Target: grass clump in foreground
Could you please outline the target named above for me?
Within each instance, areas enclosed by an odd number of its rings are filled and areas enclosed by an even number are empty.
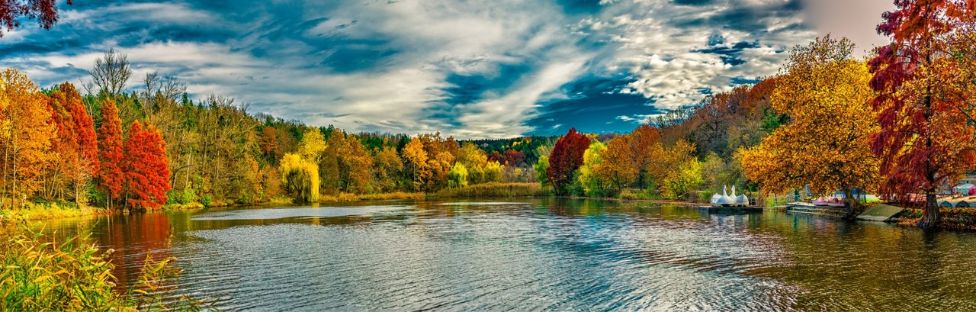
[[[172,257],[157,262],[147,255],[142,275],[132,291],[122,294],[113,291],[116,279],[111,272],[113,265],[106,259],[110,251],[101,251],[93,244],[83,242],[83,237],[76,237],[59,242],[24,227],[16,229],[6,229],[9,234],[0,243],[0,281],[0,311],[29,311],[44,310],[67,311],[95,311],[118,310],[124,311],[159,310],[200,311],[200,306],[185,297],[173,302],[164,301],[159,293],[164,279],[178,273],[171,265]]]

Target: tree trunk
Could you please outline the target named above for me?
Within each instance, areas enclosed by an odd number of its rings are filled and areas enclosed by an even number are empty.
[[[927,230],[935,229],[939,226],[941,214],[940,213],[938,204],[936,200],[936,194],[934,190],[926,190],[926,201],[921,221],[918,223],[918,227]]]
[[[845,196],[846,205],[845,203],[846,213],[844,219],[851,221],[855,220],[858,212],[859,212],[859,208],[860,204],[858,200],[852,196],[852,190],[849,188],[842,188]]]

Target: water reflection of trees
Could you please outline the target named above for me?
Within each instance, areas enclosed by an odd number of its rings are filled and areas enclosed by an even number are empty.
[[[883,224],[863,223],[849,223],[825,217],[766,212],[763,216],[763,227],[758,231],[779,237],[787,259],[779,263],[771,264],[755,273],[801,286],[805,291],[797,294],[797,304],[800,309],[891,310],[922,306],[938,309],[938,307],[957,309],[963,307],[975,308],[972,298],[976,298],[976,289],[966,286],[976,277],[976,273],[968,268],[976,258],[976,237],[968,234],[952,233],[927,233],[915,229]]]
[[[114,266],[112,274],[118,278],[117,288],[126,289],[134,283],[141,273],[142,266],[147,254],[151,252],[154,259],[163,259],[171,256],[170,249],[171,226],[169,218],[163,213],[141,213],[104,218],[95,223],[92,229],[93,237],[101,247],[113,250],[109,258]]]

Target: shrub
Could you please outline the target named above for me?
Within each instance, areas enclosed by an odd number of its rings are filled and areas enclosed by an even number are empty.
[[[59,242],[25,227],[18,229],[8,229],[14,234],[0,242],[0,310],[7,311],[37,311],[42,310],[71,311],[96,311],[117,310],[126,311],[149,310],[199,310],[199,305],[185,297],[175,302],[164,302],[160,293],[163,281],[179,272],[170,266],[172,258],[156,261],[147,256],[142,276],[134,289],[125,295],[114,291],[116,279],[111,273],[113,265],[106,259],[110,251],[100,251],[94,244],[86,243],[88,237],[78,236]]]

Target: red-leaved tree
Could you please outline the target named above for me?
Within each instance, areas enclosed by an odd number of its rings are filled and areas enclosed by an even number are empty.
[[[122,193],[123,177],[122,163],[123,159],[122,133],[121,120],[118,114],[118,110],[112,100],[105,100],[101,107],[102,121],[97,133],[98,138],[99,164],[98,177],[99,187],[106,193],[107,203],[110,207],[112,202],[119,199]]]
[[[57,22],[58,16],[56,4],[56,0],[4,0],[0,2],[0,25],[8,31],[20,26],[20,20],[25,18],[28,19],[36,19],[42,28],[47,29],[51,27]],[[70,6],[73,0],[66,0]],[[4,33],[0,31],[0,37]]]
[[[54,164],[57,181],[72,182],[74,189],[74,196],[76,200],[81,199],[81,191],[84,185],[98,172],[98,156],[96,135],[92,120],[85,109],[80,95],[72,84],[66,82],[57,86],[51,96],[51,102],[52,118],[58,130],[58,140],[54,146],[58,156]],[[62,189],[56,189],[58,193]]]
[[[554,146],[549,158],[549,167],[546,172],[549,181],[558,195],[565,195],[568,191],[568,187],[573,181],[573,173],[583,164],[583,155],[590,143],[590,139],[584,135],[577,132],[575,128],[571,128],[569,132],[558,140]]]
[[[160,132],[152,126],[144,126],[136,120],[129,130],[128,138],[125,143],[125,155],[124,168],[126,200],[129,207],[141,209],[154,209],[164,204],[167,200],[167,193],[171,188],[169,181],[170,174],[165,143]]]
[[[926,229],[938,226],[940,217],[936,196],[937,190],[959,176],[973,164],[975,148],[971,115],[972,110],[967,102],[967,95],[945,80],[959,76],[958,59],[951,50],[950,40],[967,20],[971,21],[973,1],[953,0],[896,0],[897,9],[883,14],[883,22],[876,28],[880,34],[890,37],[892,42],[876,49],[877,55],[868,63],[873,76],[871,86],[878,93],[871,103],[877,112],[881,130],[872,139],[873,152],[881,158],[881,172],[885,179],[881,185],[881,191],[885,196],[906,199],[920,192],[925,193],[924,215],[918,226]]]

